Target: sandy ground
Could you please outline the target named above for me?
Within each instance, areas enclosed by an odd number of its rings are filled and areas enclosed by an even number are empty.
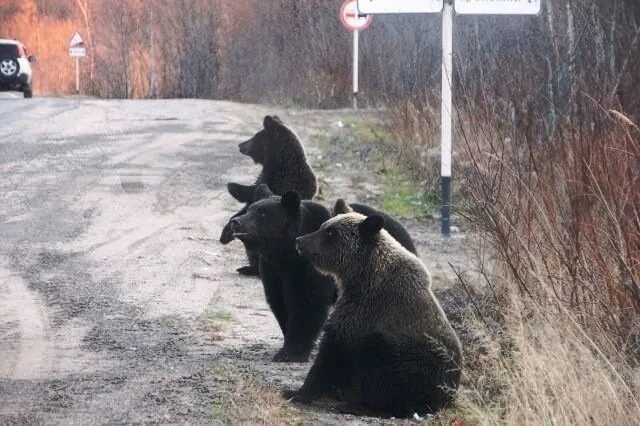
[[[236,408],[255,404],[255,386],[277,399],[276,390],[300,385],[310,364],[276,364],[269,361],[281,344],[279,329],[264,300],[259,280],[239,277],[234,269],[244,263],[241,244],[220,245],[217,240],[221,227],[238,206],[225,192],[226,181],[250,182],[257,173],[250,160],[237,152],[237,145],[258,130],[265,113],[278,113],[304,137],[312,163],[324,160],[314,134],[335,127],[346,112],[285,111],[269,107],[199,100],[127,101],[43,98],[27,100],[0,94],[0,334],[0,424],[42,423],[66,424],[154,422],[202,424],[243,421]],[[409,224],[423,259],[433,272],[435,287],[446,287],[451,279],[448,262],[463,262],[460,252],[465,238],[458,236],[447,242],[438,235],[437,224],[413,222]],[[331,164],[324,168],[327,200],[343,195],[354,202],[375,194],[376,180],[362,177],[364,171]],[[324,406],[288,409],[287,404],[273,416],[292,416],[304,423],[376,423],[380,420],[339,415]],[[252,394],[241,389],[251,382]],[[280,421],[264,417],[266,424]]]

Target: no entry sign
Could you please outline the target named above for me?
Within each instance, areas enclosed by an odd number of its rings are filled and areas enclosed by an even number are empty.
[[[358,8],[357,0],[347,0],[342,6],[340,12],[340,19],[343,25],[348,29],[352,31],[361,31],[367,28],[371,23],[372,19],[372,15],[360,15]]]

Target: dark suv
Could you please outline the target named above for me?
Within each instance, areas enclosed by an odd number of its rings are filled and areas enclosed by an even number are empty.
[[[36,61],[36,56],[27,56],[26,49],[24,45],[16,40],[0,39],[0,91],[19,91],[23,92],[25,98],[32,98],[32,72],[30,62]]]

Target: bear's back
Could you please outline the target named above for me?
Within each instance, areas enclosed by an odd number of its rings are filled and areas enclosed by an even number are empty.
[[[302,199],[312,199],[317,190],[317,182],[315,174],[308,163],[302,141],[288,128],[284,135],[280,135],[277,140],[270,140],[266,147],[267,151],[262,171],[256,183],[265,183],[277,195],[281,195],[288,191],[296,191]]]
[[[366,216],[370,216],[375,214],[380,215],[384,218],[384,227],[390,234],[394,238],[403,246],[415,255],[417,252],[414,242],[405,227],[401,223],[391,216],[370,206],[359,203],[350,203],[349,206],[356,212]]]
[[[315,231],[319,229],[321,225],[331,217],[330,211],[324,205],[311,201],[306,200],[301,202],[301,206],[303,219],[301,223],[300,235],[304,235]]]

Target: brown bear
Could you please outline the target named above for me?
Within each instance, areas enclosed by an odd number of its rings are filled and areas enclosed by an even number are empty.
[[[358,412],[363,409],[376,414],[403,417],[432,413],[450,404],[459,385],[462,365],[462,352],[460,342],[431,290],[429,273],[419,259],[404,248],[383,229],[384,219],[381,215],[364,216],[356,212],[338,215],[324,223],[319,230],[297,239],[297,251],[319,270],[335,278],[339,289],[339,297],[333,312],[325,325],[318,355],[302,387],[296,391],[285,391],[284,396],[300,402],[309,402],[322,397],[329,397],[346,401],[349,409]]]
[[[237,200],[246,204],[242,210],[235,214],[232,218],[246,213],[247,208],[254,200],[255,189],[261,184],[266,184],[275,195],[282,195],[288,191],[296,191],[302,199],[312,199],[317,189],[317,183],[315,175],[307,160],[303,145],[297,135],[276,116],[266,115],[263,120],[263,128],[251,138],[239,145],[240,152],[252,158],[254,162],[263,166],[262,170],[253,185],[243,185],[236,183],[228,183],[227,188],[230,194]],[[244,275],[258,275],[258,256],[250,250],[247,250],[250,265],[238,268],[238,272]],[[235,238],[228,222],[220,235],[220,243],[227,244]]]

